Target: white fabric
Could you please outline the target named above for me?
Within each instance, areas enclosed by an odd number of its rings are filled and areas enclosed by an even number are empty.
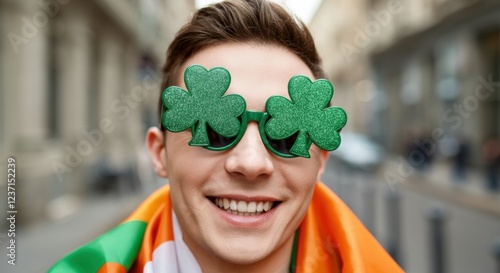
[[[183,240],[182,231],[180,228],[177,218],[174,212],[172,210],[174,241],[162,242],[153,252],[153,260],[146,263],[143,272],[146,273],[202,273],[201,269],[193,255]]]
[[[179,273],[203,273],[200,267],[192,253],[183,240],[182,231],[180,228],[177,218],[173,210],[172,212],[173,222],[173,226],[175,247],[177,255],[177,263],[179,267]]]

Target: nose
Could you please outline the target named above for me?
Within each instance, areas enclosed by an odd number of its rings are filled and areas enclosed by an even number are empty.
[[[247,179],[251,180],[259,177],[271,175],[274,170],[274,165],[269,152],[266,148],[260,136],[258,125],[254,122],[248,124],[246,131],[241,139],[236,146],[232,148],[227,159],[226,158],[225,167],[227,172],[245,177]]]

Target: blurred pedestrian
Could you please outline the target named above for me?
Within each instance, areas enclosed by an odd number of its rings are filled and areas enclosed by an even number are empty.
[[[405,155],[410,165],[418,171],[422,173],[428,171],[431,167],[433,161],[435,150],[431,147],[429,147],[429,143],[425,140],[431,139],[428,134],[419,133],[419,130],[414,129],[406,133],[403,142]]]
[[[467,176],[467,172],[469,157],[469,150],[470,150],[468,141],[463,137],[459,137],[455,153],[452,158],[453,160],[453,171],[452,169],[453,176],[453,180],[459,182],[464,182]]]
[[[500,140],[497,138],[489,138],[483,145],[482,152],[485,165],[486,187],[492,191],[496,191],[500,190],[499,174],[500,164]]]

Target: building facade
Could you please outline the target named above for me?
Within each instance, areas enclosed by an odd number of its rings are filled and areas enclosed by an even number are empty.
[[[326,69],[340,91],[335,95],[350,108],[350,129],[371,135],[392,152],[402,152],[401,140],[410,135],[426,136],[437,142],[448,139],[466,139],[471,147],[471,165],[482,165],[481,145],[489,139],[500,137],[500,95],[498,91],[500,78],[499,59],[500,38],[499,1],[430,1],[380,0],[332,1],[326,0],[311,24],[311,28],[323,57]],[[446,148],[442,146],[442,152],[446,155]]]
[[[105,0],[93,1],[71,0],[13,1],[1,0],[0,6],[0,153],[4,159],[11,155],[17,158],[17,205],[23,212],[18,221],[22,223],[31,223],[48,217],[46,207],[51,201],[68,196],[82,197],[103,185],[95,185],[97,181],[114,181],[131,189],[154,183],[153,177],[148,170],[144,170],[144,137],[147,126],[156,123],[155,114],[161,79],[158,69],[164,61],[166,49],[175,32],[188,18],[194,7],[194,1],[148,0]],[[0,186],[1,192],[5,193],[7,181],[1,181]]]
[[[491,0],[431,0],[421,1],[399,0],[324,0],[310,26],[329,76],[335,87],[334,103],[346,108],[349,120],[345,130],[367,135],[382,147],[389,156],[382,164],[379,174],[369,176],[364,172],[345,172],[353,175],[343,175],[339,162],[334,161],[338,170],[334,189],[352,208],[407,272],[497,272],[500,268],[500,257],[494,245],[500,238],[500,200],[491,175],[498,172],[498,162],[493,164],[491,142],[500,140],[500,2]]]

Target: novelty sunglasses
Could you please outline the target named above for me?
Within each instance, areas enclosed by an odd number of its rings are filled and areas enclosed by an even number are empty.
[[[266,112],[250,111],[246,109],[246,103],[243,97],[237,94],[224,95],[228,89],[231,81],[231,76],[227,69],[220,67],[213,68],[209,70],[199,65],[191,65],[185,70],[184,79],[187,91],[177,86],[171,86],[165,89],[162,94],[162,110],[161,121],[164,128],[172,132],[180,132],[191,129],[192,138],[187,145],[194,146],[200,146],[213,151],[224,151],[232,148],[241,140],[249,122],[254,121],[259,123],[259,131],[263,142],[267,149],[276,155],[287,158],[300,157],[310,158],[309,150],[312,143],[321,149],[329,151],[335,150],[340,145],[341,139],[339,132],[345,125],[347,121],[347,115],[341,107],[326,107],[332,98],[334,90],[332,84],[323,78],[313,82],[308,77],[300,75],[293,76],[288,83],[288,91],[290,100],[282,96],[272,96],[266,100]]]

